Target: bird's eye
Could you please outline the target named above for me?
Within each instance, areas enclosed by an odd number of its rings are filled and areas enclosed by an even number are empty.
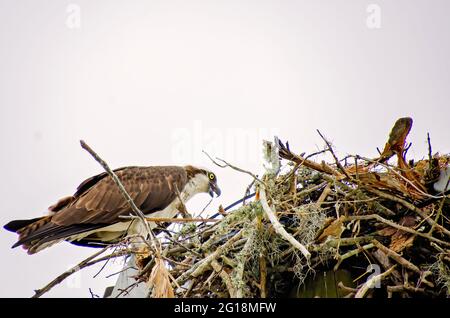
[[[209,173],[209,178],[210,180],[214,180],[215,179],[215,175],[213,173]]]

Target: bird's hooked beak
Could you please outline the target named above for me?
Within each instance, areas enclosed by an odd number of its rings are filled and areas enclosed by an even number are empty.
[[[221,191],[216,182],[210,182],[209,185],[209,190],[208,192],[211,197],[214,197],[214,192],[218,198],[221,194]]]

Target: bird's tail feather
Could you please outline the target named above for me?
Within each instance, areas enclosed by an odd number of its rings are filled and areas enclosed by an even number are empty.
[[[17,233],[19,236],[18,241],[12,246],[13,248],[22,245],[25,249],[29,249],[32,244],[23,244],[24,241],[37,230],[47,224],[51,221],[51,216],[44,216],[38,218],[23,220],[14,220],[5,225],[4,224],[4,228],[9,231]]]
[[[27,226],[42,219],[43,217],[38,217],[38,218],[22,220],[14,220],[5,225],[4,226],[5,229],[12,232],[16,232],[16,233],[21,229],[22,229]]]

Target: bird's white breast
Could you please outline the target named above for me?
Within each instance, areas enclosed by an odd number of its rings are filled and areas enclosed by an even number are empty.
[[[434,185],[434,189],[438,192],[445,192],[449,190],[450,190],[450,184],[448,184],[450,176],[450,167],[449,165],[446,169],[442,169],[440,175],[439,179]]]

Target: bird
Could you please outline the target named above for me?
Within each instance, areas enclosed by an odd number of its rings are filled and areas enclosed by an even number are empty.
[[[131,218],[123,218],[123,216],[129,216],[133,213],[129,203],[122,194],[112,178],[107,173],[103,172],[87,179],[80,184],[73,195],[62,198],[55,204],[49,207],[47,215],[31,219],[21,220],[14,220],[3,226],[6,230],[17,233],[19,238],[12,248],[21,246],[31,255],[62,241],[67,241],[76,245],[91,247],[102,247],[119,242],[124,238],[134,234],[141,235],[144,227],[140,220]],[[116,169],[114,171],[133,201],[146,217],[172,218],[177,215],[181,206],[198,193],[209,193],[211,197],[220,196],[221,191],[217,183],[217,178],[214,173],[206,169],[189,165],[185,166],[129,166]],[[155,223],[149,222],[152,228],[156,227]]]
[[[403,153],[405,149],[406,138],[411,130],[413,123],[413,119],[409,117],[404,117],[398,119],[391,130],[388,141],[385,145],[384,149],[380,155],[378,161],[382,162],[386,161],[394,155],[397,154],[400,161],[403,161]]]

